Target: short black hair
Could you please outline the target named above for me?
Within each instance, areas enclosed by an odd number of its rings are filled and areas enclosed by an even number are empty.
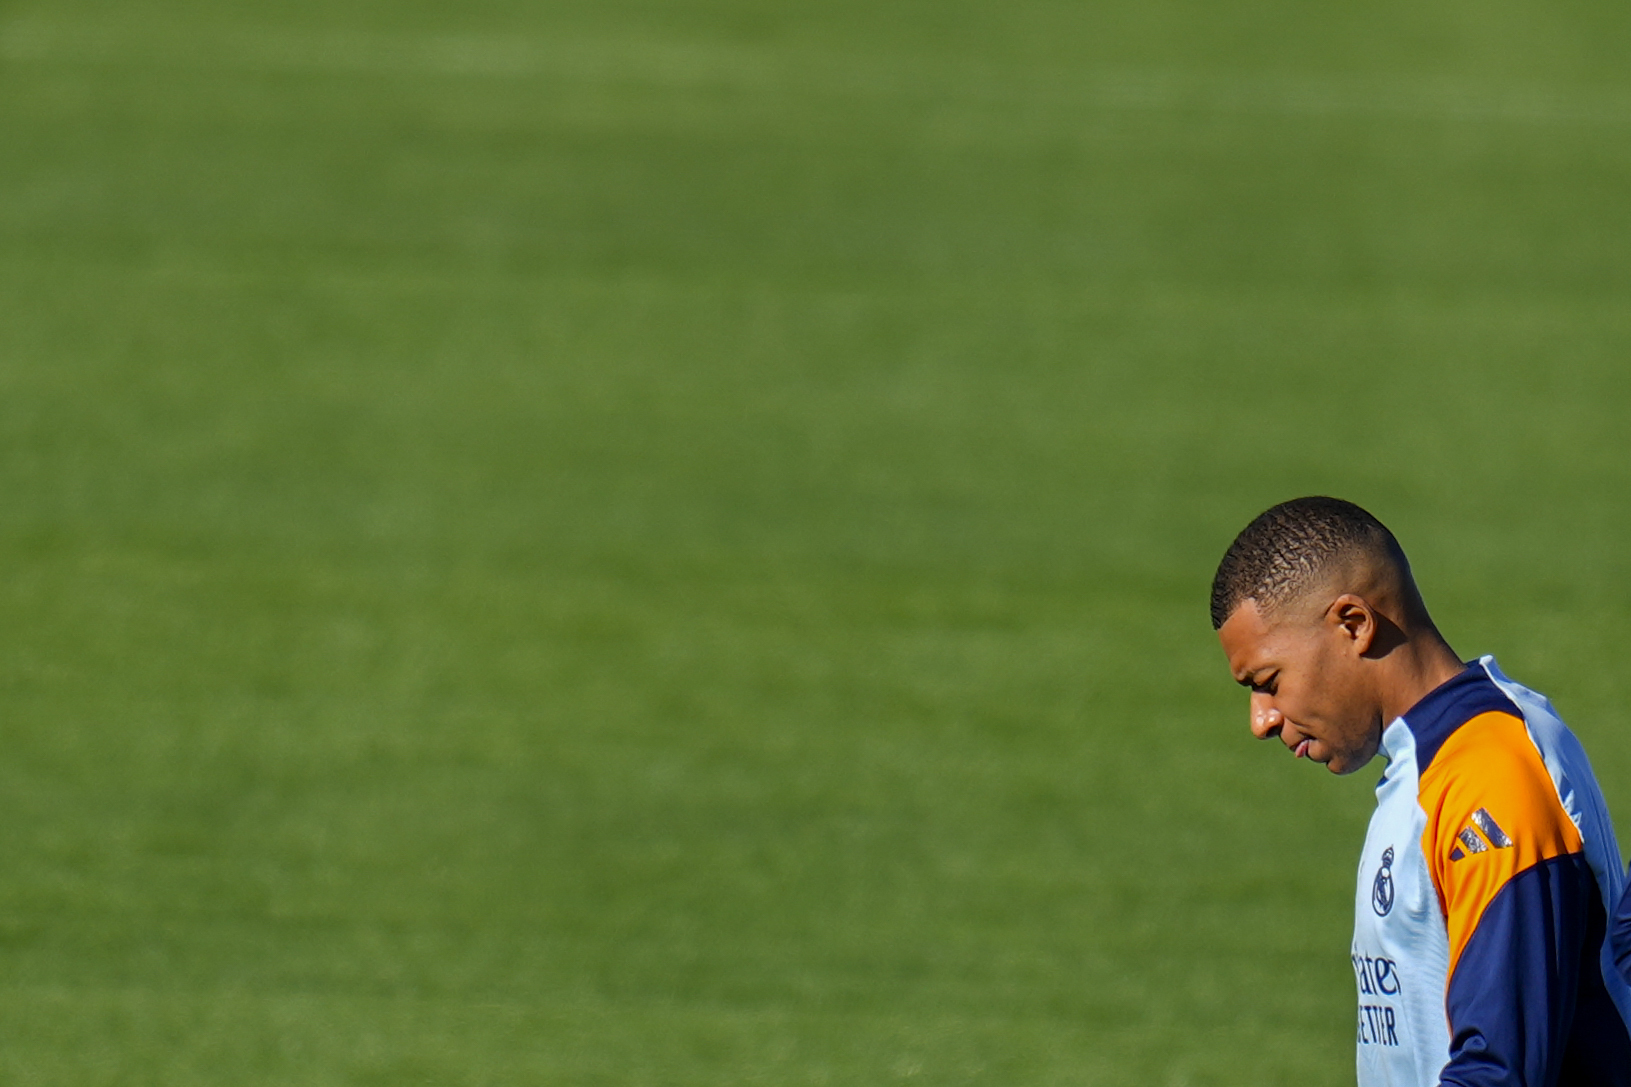
[[[1408,569],[1402,549],[1393,534],[1375,517],[1356,504],[1335,497],[1311,496],[1283,502],[1258,515],[1235,539],[1223,557],[1212,583],[1210,608],[1213,630],[1219,629],[1242,603],[1251,599],[1263,611],[1289,600],[1337,561],[1351,556],[1364,555],[1386,558]]]

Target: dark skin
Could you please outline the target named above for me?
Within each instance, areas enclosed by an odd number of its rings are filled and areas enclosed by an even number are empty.
[[[1357,559],[1332,572],[1294,599],[1263,612],[1254,600],[1243,601],[1217,631],[1235,680],[1251,690],[1251,731],[1259,739],[1279,738],[1295,755],[1325,764],[1332,773],[1348,774],[1364,766],[1378,753],[1383,729],[1428,693],[1460,672],[1464,665],[1430,620],[1406,565],[1385,556]]]

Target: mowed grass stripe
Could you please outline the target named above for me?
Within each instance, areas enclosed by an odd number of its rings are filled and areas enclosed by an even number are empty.
[[[1623,126],[1631,123],[1631,90],[1616,89],[1460,84],[1405,74],[1321,78],[1292,73],[1231,74],[1225,71],[1001,69],[971,58],[821,52],[807,47],[769,47],[631,37],[615,38],[446,35],[340,32],[297,34],[278,28],[185,26],[157,32],[150,24],[121,28],[88,24],[17,21],[0,28],[0,58],[15,63],[84,64],[246,71],[309,71],[392,78],[425,76],[613,84],[962,102],[1069,103],[1094,110],[1144,110],[1305,117],[1396,117],[1426,120],[1551,125]]]
[[[1128,1041],[1136,1035],[1031,1016],[967,1015],[949,1009],[927,1014],[848,1014],[826,1010],[800,1014],[689,1001],[584,999],[554,1008],[501,1000],[481,1003],[314,993],[195,992],[113,987],[95,994],[60,988],[18,987],[0,991],[0,1006],[27,1040],[0,1056],[0,1070],[25,1083],[64,1066],[78,1087],[208,1081],[252,1053],[264,1068],[299,1069],[265,1079],[279,1084],[564,1083],[617,1087],[674,1083],[676,1070],[704,1062],[716,1068],[714,1083],[821,1085],[855,1082],[851,1069],[864,1064],[882,1082],[1100,1084],[1111,1087],[1132,1074],[1156,1084],[1205,1084],[1215,1080],[1206,1058],[1155,1059]],[[1189,1026],[1196,1051],[1221,1052],[1238,1044],[1275,1047],[1273,1024],[1247,1024],[1236,1030]],[[1319,1081],[1321,1060],[1289,1056],[1278,1084]],[[614,1049],[602,1044],[607,1035],[626,1035],[631,1041]],[[113,1055],[120,1051],[136,1059],[122,1065]],[[996,1049],[1009,1038],[1016,1043],[1010,1053]],[[121,1042],[121,1051],[103,1045],[110,1038]]]

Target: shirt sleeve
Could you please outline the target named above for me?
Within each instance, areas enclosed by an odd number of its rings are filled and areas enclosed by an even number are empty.
[[[1611,931],[1611,946],[1618,972],[1627,983],[1631,985],[1631,873],[1628,873],[1626,886],[1618,905]]]
[[[1439,1079],[1442,1087],[1555,1087],[1563,1067],[1581,981],[1582,954],[1597,886],[1585,858],[1580,834],[1562,807],[1550,777],[1521,720],[1506,713],[1487,713],[1468,722],[1447,740],[1421,779],[1421,799],[1429,820],[1423,842],[1448,929],[1450,956],[1445,1004],[1451,1037],[1449,1059]]]

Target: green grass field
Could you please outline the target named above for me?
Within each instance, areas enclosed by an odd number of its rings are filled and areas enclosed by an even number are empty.
[[[1312,1087],[1352,1083],[1351,886],[1375,769],[1340,781],[1251,739],[1205,615],[1208,579],[1230,536],[1266,504],[1329,491],[1367,503],[1401,534],[1451,642],[1550,693],[1583,738],[1631,834],[1631,174],[1631,7],[1616,2],[1299,3],[623,0],[590,4],[11,0],[0,19],[0,1082],[24,1085],[1038,1085]]]

